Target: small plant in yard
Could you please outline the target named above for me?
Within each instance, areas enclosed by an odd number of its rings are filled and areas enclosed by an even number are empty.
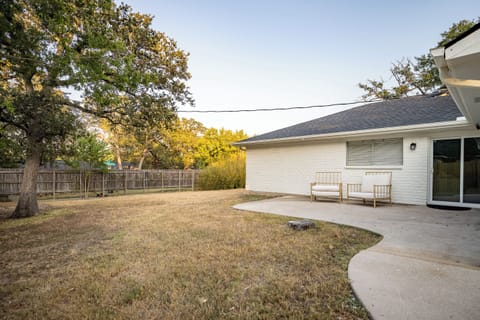
[[[199,185],[201,189],[206,190],[229,189],[245,188],[246,169],[245,162],[246,162],[245,153],[239,153],[220,160],[212,164],[208,167],[202,170],[199,177]]]
[[[354,297],[347,276],[347,264],[354,254],[376,243],[379,237],[367,231],[326,223],[316,222],[316,228],[300,231],[291,230],[286,223],[293,218],[233,210],[232,205],[251,197],[252,193],[244,190],[209,191],[136,195],[98,200],[68,201],[42,201],[41,205],[46,214],[22,220],[0,220],[0,319],[280,319],[368,319],[368,312]],[[1,203],[0,208],[14,205],[7,203]]]
[[[143,286],[134,281],[127,281],[123,294],[123,296],[121,300],[123,304],[131,304],[136,300],[141,299],[141,298],[143,291]]]

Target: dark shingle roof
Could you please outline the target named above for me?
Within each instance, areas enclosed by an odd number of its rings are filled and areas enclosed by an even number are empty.
[[[463,116],[450,96],[416,96],[395,100],[391,100],[359,106],[351,109],[302,123],[253,137],[242,141],[239,143],[275,139],[306,136],[362,130],[393,127],[411,125],[423,124],[456,120],[457,117]]]

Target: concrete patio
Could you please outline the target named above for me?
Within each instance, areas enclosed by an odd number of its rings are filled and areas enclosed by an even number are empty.
[[[310,202],[309,198],[300,196],[288,196],[278,198],[235,205],[236,209],[332,222],[366,229],[383,235],[383,240],[376,245],[359,253],[350,261],[348,273],[354,292],[370,312],[374,319],[480,319],[480,210],[458,211],[433,209],[422,206],[405,206],[401,205],[373,207],[355,203],[319,202]]]

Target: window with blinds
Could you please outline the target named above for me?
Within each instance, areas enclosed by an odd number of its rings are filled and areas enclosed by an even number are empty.
[[[403,165],[403,138],[394,138],[392,139],[364,140],[362,141],[347,141],[347,166],[378,166],[399,165]]]

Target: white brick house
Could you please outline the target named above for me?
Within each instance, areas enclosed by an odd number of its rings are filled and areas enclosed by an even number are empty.
[[[443,79],[452,95],[444,94],[411,97],[369,104],[243,140],[234,144],[246,148],[247,157],[246,188],[250,190],[310,195],[309,183],[314,181],[316,171],[341,171],[344,185],[348,183],[359,183],[364,171],[392,171],[392,202],[422,205],[429,204],[474,207],[480,207],[480,40],[480,23],[444,47],[431,50]]]
[[[446,150],[434,150],[434,144],[439,148],[457,148],[459,152],[466,139],[473,139],[479,146],[477,150],[468,150],[479,158],[474,162],[478,171],[467,173],[476,178],[469,186],[468,193],[478,195],[474,200],[476,204],[480,204],[480,132],[464,119],[451,98],[447,96],[415,97],[366,105],[322,118],[251,138],[237,143],[236,145],[245,147],[247,154],[247,177],[246,186],[247,190],[276,192],[305,195],[310,195],[309,183],[314,181],[315,171],[341,171],[345,188],[346,183],[359,183],[364,171],[392,171],[392,202],[411,204],[424,204],[428,203],[449,204],[452,196],[456,196],[443,172],[433,173],[434,161],[438,170],[451,170],[452,166],[458,166],[458,175],[449,177],[460,187],[461,156],[457,151],[458,159],[456,163]],[[427,110],[437,117],[422,123],[422,119],[417,119]],[[370,129],[349,130],[351,121],[358,127],[362,123]],[[301,133],[317,126],[319,133],[305,135]],[[397,125],[381,128],[381,124],[393,123],[397,121]],[[455,201],[455,205],[468,205],[463,201]],[[369,116],[371,112],[377,114],[375,121]],[[416,124],[407,123],[416,118]],[[442,164],[442,158],[447,157],[446,162]],[[401,119],[401,114],[408,116]],[[327,125],[328,129],[320,130]]]

